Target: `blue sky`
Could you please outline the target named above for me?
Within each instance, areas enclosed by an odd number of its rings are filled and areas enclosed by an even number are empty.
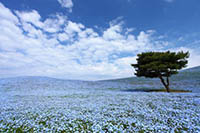
[[[200,13],[200,0],[103,0],[99,1],[95,0],[14,0],[16,1],[1,0],[0,3],[0,68],[0,77],[31,76],[46,76],[69,79],[96,80],[100,79],[119,78],[133,76],[134,70],[130,67],[130,63],[135,63],[137,53],[148,51],[167,51],[165,50],[178,51],[182,50],[191,52],[188,67],[191,67],[200,65],[200,35]]]

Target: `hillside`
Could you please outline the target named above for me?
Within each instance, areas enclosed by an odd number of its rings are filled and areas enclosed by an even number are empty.
[[[151,79],[149,78],[143,78],[133,77],[118,79],[107,80],[97,81],[90,81],[70,80],[58,79],[54,78],[44,77],[34,77],[29,76],[25,77],[21,77],[9,78],[0,79],[0,90],[3,91],[27,90],[52,90],[81,89],[96,89],[117,90],[135,90],[154,89],[158,89],[163,88],[163,86],[158,78]],[[171,88],[173,89],[177,89],[190,90],[193,92],[200,92],[200,66],[192,68],[191,68],[180,71],[180,73],[170,78],[171,84]]]
[[[177,75],[173,75],[171,78],[174,80],[180,79],[184,80],[184,79],[188,80],[186,79],[199,79],[200,81],[200,66],[196,66],[198,67],[189,68],[184,70],[181,70]],[[104,81],[108,81],[123,82],[127,82],[142,81],[151,81],[158,80],[154,78],[154,79],[147,78],[141,77],[140,78],[136,77],[129,77],[127,78],[114,79],[106,80],[101,80]]]
[[[195,67],[187,69],[180,71],[177,75],[173,75],[171,78],[170,76],[171,88],[176,89],[190,90],[193,92],[200,92],[200,66],[196,66],[198,67]],[[131,77],[127,78],[117,79],[106,80],[102,82],[107,82],[122,83],[131,84],[132,86],[131,90],[132,89],[147,89],[151,88],[156,89],[163,88],[163,86],[160,81],[160,79],[156,78],[150,79],[152,78],[136,77]]]

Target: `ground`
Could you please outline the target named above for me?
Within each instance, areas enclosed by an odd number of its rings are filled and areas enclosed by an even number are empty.
[[[80,131],[84,132],[134,132],[184,132],[182,131],[191,132],[200,132],[200,93],[176,93],[154,92],[137,92],[113,90],[73,89],[47,90],[43,90],[39,90],[17,91],[8,91],[0,92],[0,132],[10,132],[14,131],[21,132],[47,132],[51,131],[68,132]]]

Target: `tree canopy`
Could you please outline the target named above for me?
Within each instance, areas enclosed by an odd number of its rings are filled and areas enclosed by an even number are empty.
[[[187,66],[185,65],[188,63],[187,58],[189,58],[189,52],[185,52],[181,51],[176,53],[177,52],[172,52],[168,51],[166,52],[146,52],[136,55],[138,56],[137,60],[137,64],[130,64],[135,68],[136,72],[135,75],[139,77],[144,76],[144,77],[153,78],[157,78],[157,77],[161,79],[161,81],[169,93],[169,77],[174,74],[177,74],[179,70]],[[166,83],[165,81],[162,77],[166,77]]]

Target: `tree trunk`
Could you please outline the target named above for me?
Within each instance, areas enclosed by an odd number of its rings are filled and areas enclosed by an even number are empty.
[[[167,76],[167,82],[166,84],[162,76],[159,76],[160,79],[165,88],[166,88],[167,92],[170,92],[169,83],[169,78]]]
[[[170,90],[169,86],[166,86],[166,89],[169,94]]]
[[[169,81],[169,77],[167,75],[167,92],[170,92],[169,84],[170,86]]]

